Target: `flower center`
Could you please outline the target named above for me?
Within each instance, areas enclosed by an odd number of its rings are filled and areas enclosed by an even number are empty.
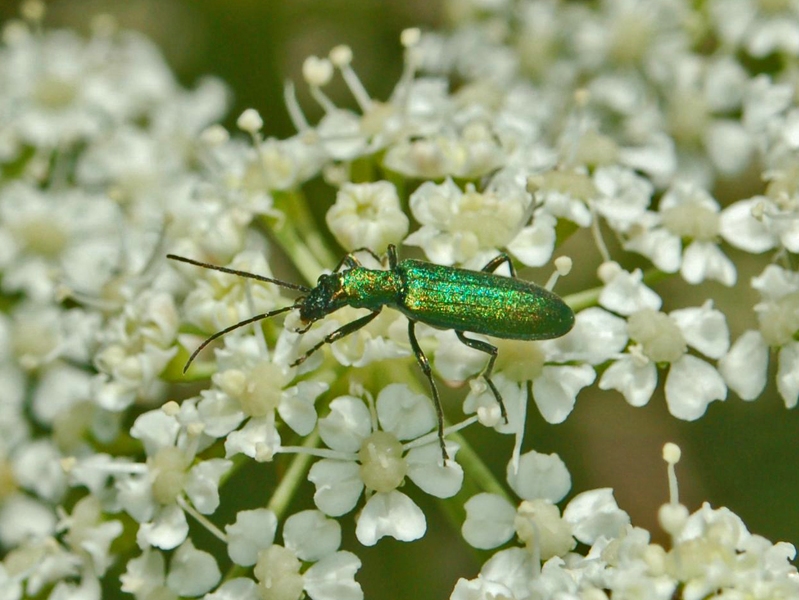
[[[298,600],[303,592],[303,579],[300,572],[301,564],[293,552],[279,545],[273,545],[258,552],[258,559],[253,571],[258,583],[258,590],[260,597],[264,600]]]
[[[38,102],[47,107],[53,109],[60,109],[69,106],[74,100],[76,96],[76,89],[73,84],[65,80],[55,77],[49,77],[39,82],[34,92],[34,96]]]
[[[55,257],[61,254],[67,244],[68,236],[61,226],[53,219],[42,214],[42,218],[30,219],[15,229],[21,243],[31,252],[44,257]]]
[[[280,402],[286,378],[282,368],[273,363],[263,361],[250,371],[247,381],[241,394],[238,398],[243,411],[251,417],[263,417],[276,409]]]
[[[766,304],[764,310],[758,311],[758,315],[761,333],[768,344],[773,347],[780,347],[793,340],[796,333],[799,329],[799,292],[795,292],[785,296],[774,302]]]
[[[687,350],[687,343],[681,331],[675,321],[662,312],[646,309],[631,315],[628,321],[628,331],[631,338],[642,345],[644,353],[655,363],[672,363],[679,359]]]
[[[509,379],[518,383],[529,380],[534,380],[540,376],[544,366],[546,357],[540,345],[534,342],[519,340],[496,340],[496,344],[499,350],[495,367],[496,371],[500,372]]]
[[[377,431],[364,440],[359,451],[360,469],[360,476],[367,488],[380,492],[389,492],[395,489],[402,483],[407,471],[407,464],[402,455],[402,446],[398,439],[393,434],[383,431]]]
[[[180,449],[173,447],[164,447],[159,450],[153,459],[151,466],[156,475],[152,486],[153,496],[156,501],[163,505],[172,504],[184,488],[187,477],[186,469],[188,465],[186,458]]]
[[[661,212],[662,221],[665,228],[679,237],[705,241],[710,241],[718,237],[720,224],[718,213],[704,206],[694,203],[687,203],[667,209]]]
[[[531,501],[523,501],[520,505],[514,520],[514,525],[518,537],[525,545],[529,551],[537,549],[540,554],[541,559],[546,560],[554,556],[563,556],[577,545],[572,536],[571,526],[561,518],[558,507],[542,499],[536,499]]]

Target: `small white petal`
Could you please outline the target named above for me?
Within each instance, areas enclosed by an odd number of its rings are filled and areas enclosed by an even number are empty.
[[[303,436],[311,433],[316,425],[317,415],[314,403],[317,396],[327,389],[326,384],[319,382],[300,382],[295,386],[287,389],[282,393],[280,402],[277,409],[280,416],[287,425],[298,434]]]
[[[252,418],[239,430],[231,432],[227,437],[225,443],[226,457],[239,453],[255,458],[259,455],[259,448],[268,448],[275,452],[280,445],[280,436],[275,426],[273,415],[261,418]]]
[[[246,418],[240,404],[218,389],[203,390],[197,407],[201,420],[205,425],[204,433],[213,437],[224,437],[239,426]]]
[[[499,583],[512,591],[508,595],[502,594],[495,597],[497,600],[501,598],[531,598],[530,593],[531,580],[530,575],[533,571],[532,554],[524,548],[510,548],[496,553],[482,566],[480,573],[480,578]],[[544,594],[544,598],[550,594]]]
[[[357,519],[356,536],[360,543],[366,546],[372,546],[382,537],[389,536],[401,541],[411,541],[421,538],[426,530],[426,522],[424,514],[418,506],[407,496],[395,490],[388,493],[375,493],[367,502]]]
[[[628,316],[643,309],[659,310],[662,304],[660,296],[642,282],[643,275],[640,269],[636,269],[632,272],[621,271],[603,287],[599,297],[599,304],[605,308],[621,315]]]
[[[454,496],[460,489],[463,482],[463,468],[454,459],[458,449],[458,445],[452,442],[445,442],[446,450],[450,459],[443,467],[440,445],[436,442],[412,449],[407,453],[406,460],[408,467],[407,476],[425,492],[439,498],[448,498]]]
[[[223,459],[209,459],[195,465],[190,471],[185,490],[192,503],[201,514],[212,514],[219,505],[219,483],[222,476],[234,465],[231,461]]]
[[[363,440],[372,433],[372,419],[368,408],[361,399],[351,396],[342,396],[330,402],[330,413],[319,421],[319,430],[321,438],[329,448],[343,452],[357,452],[360,448]]]
[[[228,543],[228,554],[233,562],[241,566],[251,566],[256,563],[258,552],[272,545],[277,527],[277,517],[272,511],[265,509],[255,509],[237,512],[235,523],[225,526]]]
[[[592,384],[596,376],[593,369],[588,365],[581,365],[577,366],[545,366],[542,370],[542,374],[533,381],[533,393],[536,404],[541,414],[547,422],[554,424],[563,422],[573,409],[577,394],[582,388]]]
[[[571,500],[563,512],[563,519],[573,526],[573,534],[576,539],[583,543],[591,545],[601,536],[611,539],[618,537],[630,522],[630,518],[628,514],[619,508],[613,496],[613,490],[609,488],[601,488],[580,493]]]
[[[341,528],[338,522],[328,518],[318,510],[306,510],[289,516],[284,525],[283,532],[284,546],[295,553],[297,557],[306,562],[315,562],[338,551],[341,541]]]
[[[752,213],[755,206],[760,203],[770,202],[764,197],[755,197],[734,203],[722,211],[720,217],[720,232],[725,241],[735,247],[751,253],[758,254],[776,248],[777,240],[763,221],[754,217]]]
[[[314,501],[318,508],[328,515],[336,517],[347,513],[354,508],[363,490],[364,486],[359,474],[359,465],[353,462],[322,459],[312,466],[307,478],[316,486]]]
[[[261,596],[258,592],[257,584],[251,579],[243,577],[239,577],[224,582],[213,592],[205,595],[202,600],[261,600]]]
[[[39,501],[24,494],[17,493],[11,495],[0,504],[0,538],[6,546],[22,546],[25,542],[35,539],[43,539],[56,533],[56,517],[52,508]]]
[[[221,579],[221,573],[214,557],[209,553],[196,549],[190,541],[186,541],[175,553],[170,560],[170,568],[167,577],[167,584],[169,588],[181,596],[199,596],[211,590]]]
[[[627,241],[624,246],[626,250],[637,252],[651,259],[657,268],[667,273],[674,273],[680,268],[682,247],[681,241],[678,237],[663,229],[654,229]]]
[[[364,595],[359,583],[354,580],[355,574],[361,566],[361,561],[355,554],[345,551],[341,551],[325,557],[308,569],[303,575],[304,589],[313,600],[362,600]]]
[[[724,314],[713,307],[711,301],[707,301],[703,306],[676,310],[669,313],[670,317],[675,320],[689,345],[711,358],[718,359],[725,355],[729,348],[729,331]]]
[[[747,165],[751,158],[753,150],[752,138],[739,121],[718,119],[711,122],[705,133],[705,145],[709,156],[720,173],[728,176],[740,173]]]
[[[167,415],[164,411],[157,409],[146,412],[139,416],[135,421],[130,431],[131,436],[143,442],[147,456],[153,456],[161,448],[174,445],[180,426],[179,422],[172,416]]]
[[[137,542],[140,547],[154,546],[166,550],[175,548],[185,541],[188,534],[188,525],[185,515],[181,509],[175,505],[169,505],[161,508],[153,521],[141,525],[137,533]]]
[[[400,440],[414,439],[431,431],[436,424],[435,410],[431,401],[426,395],[412,392],[406,384],[390,384],[381,390],[376,400],[376,410],[381,429],[391,432]]]
[[[623,351],[628,341],[626,320],[597,307],[591,307],[577,313],[573,329],[563,337],[545,343],[545,348],[553,350],[549,359],[555,361],[581,360],[596,365],[604,362],[614,357]]]
[[[779,365],[777,373],[777,385],[779,392],[783,399],[787,408],[795,408],[799,399],[799,343],[794,342],[784,346],[779,353]]]
[[[723,379],[716,369],[705,361],[691,355],[686,354],[671,365],[665,384],[665,394],[669,412],[675,417],[689,421],[696,420],[706,412],[707,406],[713,401],[726,399],[727,389]]]
[[[737,274],[734,263],[713,242],[693,241],[686,249],[683,255],[683,260],[680,273],[688,283],[697,284],[707,279],[718,281],[728,287],[735,285],[737,278]]]
[[[750,401],[756,399],[764,390],[767,380],[769,350],[760,332],[753,330],[747,330],[733,345],[728,354],[721,358],[718,367],[721,374],[729,387],[744,400]]]
[[[518,472],[514,472],[512,463],[508,464],[506,477],[510,486],[518,496],[526,500],[543,499],[556,503],[563,499],[571,488],[571,476],[565,464],[556,453],[546,455],[531,450],[520,457]]]
[[[603,390],[614,389],[620,392],[631,406],[640,407],[648,403],[657,385],[657,368],[651,361],[641,367],[631,355],[626,355],[619,360],[610,365],[603,374],[599,382],[599,388]]]
[[[524,227],[506,247],[508,251],[516,257],[523,265],[534,267],[545,266],[551,259],[556,240],[555,227],[557,222],[554,217],[545,213],[538,213],[531,226]]]
[[[443,379],[459,382],[464,381],[482,371],[486,364],[487,358],[486,354],[470,348],[458,340],[455,332],[451,330],[436,332],[435,336],[439,342],[434,354],[435,369]]]
[[[464,538],[472,547],[480,549],[489,549],[497,547],[510,540],[515,532],[514,522],[516,515],[516,509],[504,498],[496,494],[480,493],[469,499],[465,504],[466,517],[461,530]]]

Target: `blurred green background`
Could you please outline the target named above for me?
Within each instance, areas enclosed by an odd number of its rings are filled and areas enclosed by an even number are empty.
[[[597,487],[613,487],[618,504],[632,515],[633,523],[649,529],[657,541],[668,544],[656,522],[657,508],[668,498],[666,471],[660,452],[665,441],[677,442],[683,449],[683,461],[678,465],[681,499],[693,511],[705,500],[716,506],[725,505],[741,516],[751,531],[773,540],[799,541],[799,472],[799,410],[787,411],[772,386],[757,402],[745,403],[736,397],[711,405],[706,416],[693,424],[679,421],[668,415],[662,394],[657,394],[645,409],[630,408],[617,393],[582,393],[568,422],[557,426],[545,424],[532,406],[525,449],[560,453],[572,473],[574,492]],[[74,0],[49,3],[48,25],[86,30],[92,14],[111,13],[123,27],[138,29],[154,39],[184,85],[191,86],[201,76],[212,73],[227,82],[234,96],[227,124],[232,130],[238,113],[252,106],[264,117],[266,134],[284,137],[293,134],[282,99],[284,80],[294,79],[306,114],[312,119],[320,114],[305,92],[299,69],[307,55],[325,56],[331,47],[344,42],[354,49],[354,67],[374,97],[387,98],[401,71],[400,31],[409,26],[442,27],[443,4],[422,0]],[[457,577],[474,577],[484,556],[469,550],[432,501],[410,491],[428,515],[429,536],[409,545],[385,539],[374,548],[360,548],[352,535],[352,520],[344,521],[346,546],[356,551],[365,564],[357,576],[368,598],[447,598]],[[733,291],[711,283],[698,290],[672,279],[655,288],[664,295],[666,310],[701,304],[707,292],[718,298],[716,305],[728,315],[733,339],[756,324],[750,308],[756,300],[748,279],[765,265],[726,249],[739,266],[739,283]],[[595,271],[599,260],[588,239],[574,239],[561,250],[575,259],[575,273],[562,281],[561,294],[596,285]],[[473,430],[467,433],[498,473],[503,473],[511,442]],[[268,498],[270,478],[263,474],[259,477],[237,477],[231,492],[251,508]],[[342,107],[354,104],[348,93],[338,81],[325,91]],[[0,20],[16,16],[16,2],[0,1]],[[463,389],[450,393],[454,401],[466,394]],[[309,491],[297,510],[308,507]],[[319,199],[325,209],[334,199]]]

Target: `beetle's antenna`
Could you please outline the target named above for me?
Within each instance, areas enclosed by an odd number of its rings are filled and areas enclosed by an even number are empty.
[[[167,254],[166,258],[204,268],[255,280],[274,284],[288,289],[292,289],[305,293],[311,292],[311,288],[298,284],[291,283],[260,275],[248,272],[215,265],[172,254]]]
[[[254,316],[236,323],[215,333],[203,341],[190,356],[183,369],[184,375],[199,353],[212,342],[221,337],[235,330],[258,321],[263,320],[294,309],[302,307],[302,301],[297,303],[272,311]]]

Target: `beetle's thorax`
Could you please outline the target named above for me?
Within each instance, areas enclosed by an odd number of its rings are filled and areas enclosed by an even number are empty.
[[[300,319],[306,323],[313,322],[345,306],[376,310],[385,305],[396,305],[401,287],[400,277],[395,271],[373,270],[360,267],[356,267],[345,271],[320,276],[316,285],[306,297],[300,309]]]

